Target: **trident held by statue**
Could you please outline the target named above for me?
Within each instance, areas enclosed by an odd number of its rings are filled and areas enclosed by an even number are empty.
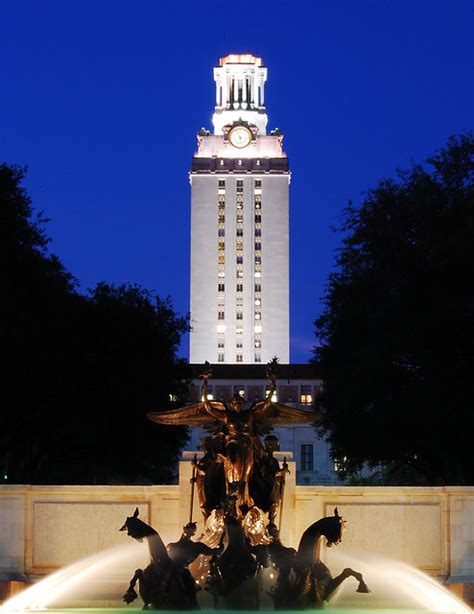
[[[197,454],[194,455],[193,463],[192,476],[190,481],[191,483],[191,489],[190,506],[189,519],[189,523],[193,523],[193,518],[194,496],[194,492],[196,480],[196,472]]]

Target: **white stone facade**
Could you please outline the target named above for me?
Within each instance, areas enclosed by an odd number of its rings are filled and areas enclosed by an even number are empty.
[[[220,59],[220,66],[215,69],[216,89],[216,110],[213,118],[214,135],[202,129],[198,136],[198,149],[194,156],[190,175],[191,191],[191,310],[190,363],[265,363],[275,356],[285,363],[289,363],[289,206],[288,189],[290,177],[287,158],[282,149],[282,135],[278,130],[267,136],[263,89],[267,73],[259,58],[248,55],[233,55]],[[235,137],[235,127],[241,133]]]

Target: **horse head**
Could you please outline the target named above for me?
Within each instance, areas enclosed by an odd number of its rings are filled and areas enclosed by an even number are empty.
[[[342,533],[345,527],[345,522],[339,514],[337,507],[335,507],[333,516],[326,517],[321,520],[320,529],[321,534],[327,539],[327,546],[329,547],[341,543],[342,539]]]
[[[127,535],[141,542],[145,538],[150,536],[156,534],[156,531],[150,526],[138,518],[139,511],[137,506],[133,515],[127,518],[124,525],[120,529],[120,531],[127,531]]]

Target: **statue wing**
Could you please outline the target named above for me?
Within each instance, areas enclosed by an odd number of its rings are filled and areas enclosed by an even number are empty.
[[[148,412],[147,417],[153,421],[162,424],[172,425],[203,426],[216,422],[216,418],[210,415],[207,411],[204,403],[200,402],[192,405],[187,406],[174,410],[154,412]],[[222,411],[224,418],[225,407],[223,403],[212,400],[210,403],[213,409],[218,411]]]
[[[290,407],[277,402],[271,403],[267,408],[264,400],[256,403],[253,410],[254,414],[254,418],[259,425],[263,426],[280,426],[296,424],[306,424],[315,422],[319,420],[319,413],[314,411],[306,411]]]

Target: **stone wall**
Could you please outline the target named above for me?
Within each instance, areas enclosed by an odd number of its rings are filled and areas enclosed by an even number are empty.
[[[296,486],[294,480],[294,464],[290,463],[291,472],[286,483],[282,521],[282,540],[294,546],[305,528],[320,517],[332,514],[335,506],[348,522],[340,550],[353,553],[370,553],[403,560],[416,566],[432,575],[454,582],[474,582],[474,487],[419,488],[415,487],[364,487]],[[191,464],[188,459],[181,461],[179,486],[0,486],[0,579],[17,579],[41,576],[65,564],[106,548],[124,543],[124,535],[117,530],[138,506],[142,518],[152,524],[168,539],[178,538],[182,525],[189,521]],[[200,520],[199,505],[195,495],[193,509],[193,519]],[[330,562],[331,550],[324,555]]]

